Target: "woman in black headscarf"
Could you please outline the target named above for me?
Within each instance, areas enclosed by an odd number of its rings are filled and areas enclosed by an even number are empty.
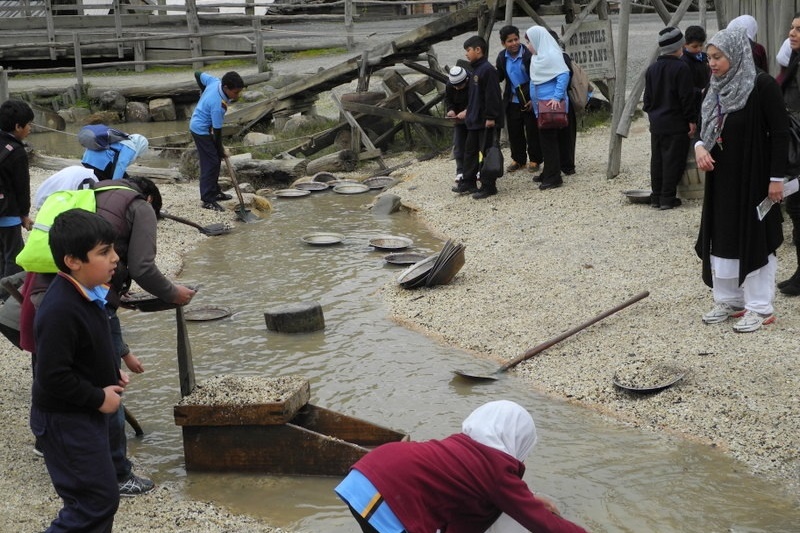
[[[773,304],[777,266],[775,251],[783,241],[781,209],[771,209],[761,221],[755,208],[768,195],[775,203],[783,200],[783,180],[788,150],[788,120],[778,85],[768,74],[757,72],[747,36],[743,28],[721,30],[710,41],[707,48],[712,76],[702,107],[702,138],[695,143],[695,153],[698,167],[706,172],[704,204],[696,251],[703,261],[703,281],[713,288],[715,307],[701,317],[706,324],[719,323],[731,317],[742,317],[733,327],[737,332],[750,332],[774,321]]]

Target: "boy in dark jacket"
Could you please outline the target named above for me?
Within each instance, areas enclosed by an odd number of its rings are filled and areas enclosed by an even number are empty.
[[[445,88],[445,99],[446,117],[455,120],[453,131],[453,154],[456,164],[456,183],[460,182],[463,176],[464,156],[464,148],[466,140],[467,130],[464,122],[468,98],[468,89],[467,89],[469,74],[462,66],[455,66],[450,69],[448,76],[448,82]]]
[[[30,426],[42,449],[46,466],[55,489],[64,504],[48,531],[80,531],[111,532],[120,497],[109,441],[109,417],[118,410],[127,377],[120,372],[119,359],[115,356],[106,306],[107,285],[117,265],[118,257],[114,249],[115,232],[112,225],[97,214],[78,209],[72,209],[57,216],[49,232],[50,247],[59,271],[46,293],[37,314],[34,328],[37,347],[30,418]]]
[[[705,90],[709,83],[711,75],[711,71],[708,62],[708,56],[703,50],[706,39],[706,31],[700,26],[688,26],[685,32],[685,44],[682,57],[681,58],[690,68],[694,88],[696,116],[696,122],[698,130],[700,129],[700,113]]]
[[[506,81],[503,92],[503,102],[512,161],[505,171],[514,172],[525,167],[527,161],[529,171],[535,171],[542,162],[542,152],[539,140],[539,133],[530,100],[530,64],[532,56],[527,47],[521,45],[518,28],[512,25],[501,27],[499,34],[504,50],[500,51],[496,60],[496,68],[500,82]]]
[[[30,134],[34,117],[33,112],[27,103],[19,100],[7,100],[0,107],[0,277],[6,277],[22,271],[14,260],[24,245],[21,229],[31,230],[32,222],[29,216],[30,206],[30,179],[27,155],[22,141]],[[3,300],[9,296],[4,293]]]
[[[683,34],[676,27],[667,27],[659,32],[660,57],[647,69],[643,106],[649,117],[651,138],[651,207],[667,210],[681,205],[681,201],[676,197],[678,183],[684,171],[691,138],[696,130],[696,114],[694,88],[689,67],[681,60],[684,42]]]
[[[465,123],[467,134],[464,153],[464,175],[462,181],[451,190],[460,194],[471,193],[474,199],[483,199],[497,193],[495,179],[482,179],[480,191],[477,187],[477,183],[480,165],[479,153],[485,153],[487,148],[495,141],[496,126],[501,127],[502,102],[497,71],[487,60],[488,45],[481,36],[472,36],[465,41],[464,46],[466,59],[471,63],[472,72],[469,83],[469,95]]]

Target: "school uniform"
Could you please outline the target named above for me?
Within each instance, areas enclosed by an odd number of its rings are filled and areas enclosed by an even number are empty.
[[[221,130],[230,100],[225,93],[220,79],[206,73],[201,73],[198,82],[204,86],[200,99],[192,114],[189,127],[198,151],[200,167],[200,195],[202,201],[208,203],[217,201],[222,192],[218,184],[222,159],[225,155],[221,140],[221,135],[214,135],[214,130]]]
[[[23,270],[15,263],[16,256],[21,250],[24,245],[22,234],[22,217],[28,217],[31,205],[30,198],[30,178],[28,164],[28,158],[23,144],[12,133],[0,131],[0,143],[2,147],[2,159],[0,166],[0,277],[5,277],[17,273]]]
[[[512,159],[521,166],[525,165],[527,161],[538,164],[542,163],[542,151],[539,140],[539,134],[536,122],[536,118],[531,108],[523,109],[524,102],[520,102],[519,94],[529,100],[530,66],[532,55],[526,47],[521,45],[517,55],[512,55],[505,49],[497,55],[496,66],[499,82],[506,81],[503,92],[503,107],[505,111],[508,139]]]
[[[476,186],[478,173],[480,168],[479,157],[480,152],[485,153],[486,149],[494,142],[494,136],[502,124],[502,102],[497,71],[484,56],[477,60],[471,63],[472,72],[469,78],[469,92],[465,124],[467,132],[464,155],[464,174],[462,183],[472,187]],[[496,191],[495,180],[482,180],[482,186]],[[488,129],[484,126],[487,120],[495,120],[495,128]]]
[[[453,111],[456,115],[467,108],[468,98],[468,88],[457,89],[448,81],[445,88],[445,95],[444,99],[446,112]],[[453,133],[453,156],[456,163],[456,175],[463,175],[464,155],[464,146],[466,141],[467,129],[463,121],[459,121],[454,124]]]
[[[37,350],[32,395],[30,426],[40,445],[54,487],[64,504],[50,528],[55,531],[78,531],[111,532],[120,497],[117,478],[111,456],[108,431],[109,417],[98,410],[105,400],[104,387],[117,384],[119,379],[119,360],[114,353],[104,295],[108,288],[99,287],[89,290],[70,276],[60,272],[50,285],[37,313],[34,326]]]

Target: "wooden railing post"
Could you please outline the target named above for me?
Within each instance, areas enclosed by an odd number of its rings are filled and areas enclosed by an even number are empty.
[[[245,13],[246,15],[253,16],[254,14],[254,0],[246,0]]]
[[[134,61],[138,62],[141,61],[146,61],[146,40],[138,38],[133,41],[134,55]],[[134,67],[135,72],[142,72],[146,71],[146,65],[136,63]],[[136,34],[135,37],[143,37],[143,34]]]
[[[77,32],[73,32],[73,36],[75,64],[77,87],[77,97],[82,99],[83,87],[84,82],[83,78],[82,57],[81,53],[80,34]]]
[[[45,12],[47,29],[48,41],[51,45],[55,45],[55,26],[53,18],[53,11],[52,0],[46,0],[45,5]],[[50,46],[49,51],[51,60],[54,61],[57,59],[56,54],[56,49],[54,46]]]
[[[113,0],[114,17],[115,29],[115,36],[118,40],[122,38],[122,16],[121,12],[122,10],[120,0]],[[117,43],[117,55],[119,59],[124,59],[124,53],[122,40]]]
[[[198,14],[195,0],[186,0],[186,7],[187,23],[189,31],[193,36],[189,38],[191,53],[191,58],[198,58],[203,56],[202,49],[202,43],[200,35],[200,27]],[[196,61],[192,63],[194,69],[201,69],[204,65],[203,61]]]
[[[346,32],[346,45],[348,50],[352,50],[354,48],[353,25],[353,0],[345,0],[344,7],[344,21]]]
[[[258,72],[261,73],[266,71],[266,66],[264,48],[264,43],[261,24],[261,18],[255,17],[252,22],[254,30],[254,42]]]
[[[0,102],[6,102],[9,98],[8,72],[0,65]]]

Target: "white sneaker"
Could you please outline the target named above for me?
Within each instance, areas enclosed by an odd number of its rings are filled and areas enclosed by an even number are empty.
[[[463,177],[463,173],[458,173],[457,175],[456,173],[455,182],[456,184],[460,183]]]
[[[774,314],[763,315],[759,313],[749,310],[747,310],[743,317],[733,326],[734,331],[739,332],[750,332],[758,330],[761,326],[773,323],[775,320]]]
[[[714,324],[723,322],[729,318],[732,317],[736,318],[741,317],[745,314],[744,308],[738,308],[725,303],[717,303],[713,309],[703,314],[702,317],[703,322],[707,324]]]

